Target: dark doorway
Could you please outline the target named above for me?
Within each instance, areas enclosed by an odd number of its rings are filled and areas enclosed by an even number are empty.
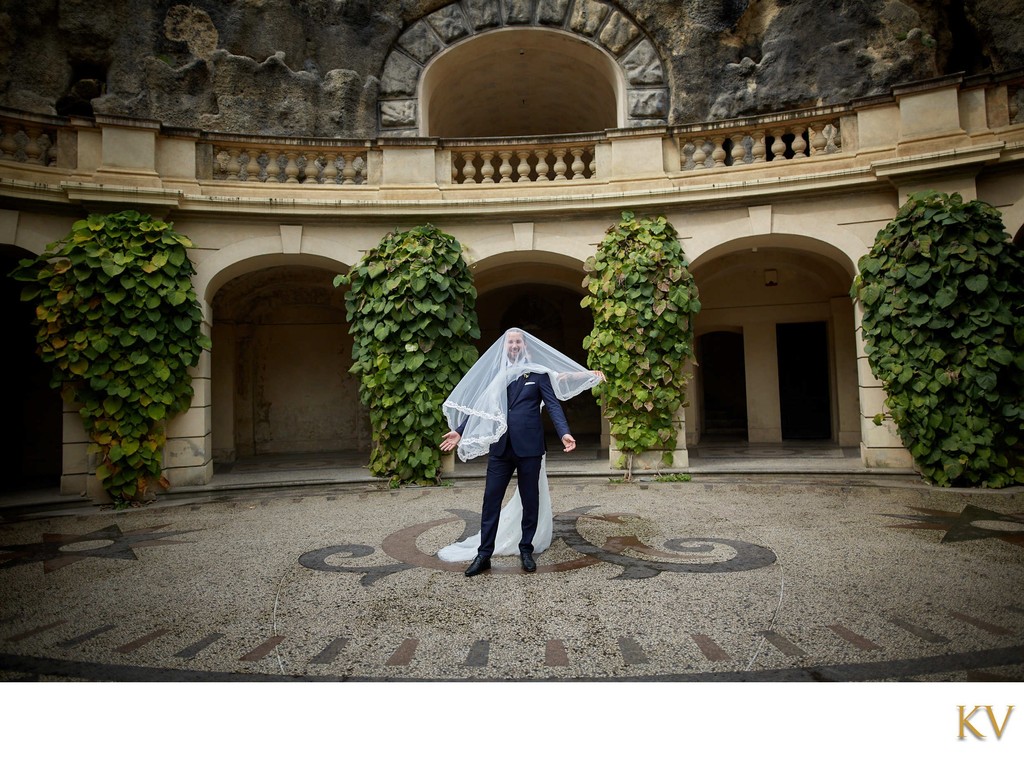
[[[720,331],[701,335],[700,340],[699,366],[702,383],[703,421],[702,435],[747,439],[747,406],[743,335],[741,333]]]
[[[782,439],[828,439],[832,436],[829,385],[827,327],[825,322],[778,324],[776,328]]]
[[[10,402],[6,422],[10,446],[2,490],[48,489],[60,486],[62,462],[62,401],[59,391],[50,387],[52,368],[41,360],[36,351],[35,309],[34,304],[20,301],[21,283],[7,277],[0,279],[0,301],[3,324],[7,328],[0,343],[0,351],[10,364],[7,376],[7,398]],[[32,257],[31,253],[4,247],[0,260],[6,273],[13,269],[18,257]]]

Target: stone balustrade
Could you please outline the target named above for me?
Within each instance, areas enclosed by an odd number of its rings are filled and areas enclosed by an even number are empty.
[[[219,142],[212,143],[213,161],[213,179],[240,182],[289,183],[337,185],[361,185],[367,182],[367,150],[365,144],[310,145],[302,143],[291,145],[275,145],[264,143]]]
[[[451,152],[452,183],[458,185],[501,183],[537,183],[592,180],[597,178],[596,148],[598,140],[569,143],[526,144],[511,138],[507,144],[484,144],[462,141],[445,143]]]
[[[610,129],[603,132],[558,136],[463,139],[383,137],[367,140],[219,134],[164,126],[152,121],[98,115],[94,118],[45,116],[0,109],[0,182],[10,195],[52,202],[105,199],[118,187],[126,202],[159,206],[200,203],[196,199],[288,198],[288,191],[266,192],[269,185],[304,187],[311,191],[294,194],[296,205],[363,204],[415,203],[418,196],[455,203],[501,196],[500,188],[536,188],[524,197],[548,203],[552,197],[594,194],[596,183],[612,189],[601,193],[668,193],[677,179],[699,176],[700,182],[678,185],[692,194],[713,193],[720,174],[741,172],[750,194],[767,180],[800,191],[816,175],[861,173],[882,182],[900,182],[914,174],[929,174],[948,161],[962,167],[1018,160],[1021,149],[1020,127],[1024,122],[1024,72],[966,79],[957,75],[905,85],[849,104],[698,124]],[[782,166],[804,167],[794,172],[778,172]],[[233,185],[230,195],[213,186]]]
[[[0,117],[0,160],[43,166],[55,166],[57,162],[57,127],[41,122],[37,118],[9,116],[3,113]]]
[[[676,129],[676,138],[679,145],[680,167],[681,171],[700,171],[778,161],[789,161],[835,154],[842,150],[840,115],[824,109],[821,113],[802,119],[785,118],[738,121],[726,126],[718,125]]]

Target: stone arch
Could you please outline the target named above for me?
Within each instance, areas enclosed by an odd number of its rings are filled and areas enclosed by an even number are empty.
[[[763,236],[739,238],[705,249],[691,266],[700,293],[702,308],[694,323],[698,349],[716,333],[727,331],[741,336],[741,361],[733,357],[725,367],[740,369],[745,378],[743,395],[746,417],[730,410],[723,421],[714,421],[721,411],[711,410],[705,390],[725,387],[732,379],[714,378],[713,363],[702,365],[698,354],[690,395],[695,407],[687,418],[688,442],[695,443],[716,430],[728,431],[744,419],[745,437],[750,443],[776,443],[799,438],[821,439],[846,448],[860,441],[857,349],[854,306],[848,294],[855,267],[851,258],[833,245],[804,236],[767,234]],[[813,408],[815,416],[804,415]]]
[[[297,243],[287,242],[290,234],[282,231],[282,235],[247,238],[233,243],[202,259],[196,266],[196,274],[193,280],[196,292],[206,311],[217,291],[224,283],[241,274],[278,264],[309,264],[336,272],[346,271],[358,261],[361,253],[354,248],[343,246],[339,241],[319,238],[302,234],[300,229],[291,234],[298,239]]]
[[[359,402],[359,381],[349,373],[352,344],[348,329],[343,289],[335,289],[324,269],[295,257],[290,264],[276,264],[238,274],[219,289],[212,302],[213,351],[211,357],[214,460],[223,463],[254,456],[285,456],[350,452],[364,457],[370,446],[369,418]]]
[[[585,366],[588,359],[581,343],[593,326],[592,314],[579,304],[585,292],[582,286],[583,262],[569,255],[545,250],[516,250],[492,254],[474,264],[474,277],[479,296],[476,306],[482,335],[478,345],[481,350],[491,345],[504,330],[514,325],[528,331]],[[600,408],[595,397],[588,393],[566,402],[563,407],[583,451],[602,451],[607,445]],[[549,458],[558,459],[560,452],[549,448]]]
[[[692,264],[691,270],[705,267],[716,258],[744,251],[756,253],[771,249],[785,249],[818,255],[843,270],[851,280],[856,274],[856,260],[868,250],[861,240],[849,234],[824,227],[816,238],[799,233],[777,232],[746,236],[730,236],[728,231],[708,230],[717,240],[692,240],[686,243],[686,253]]]
[[[381,136],[412,137],[422,133],[421,88],[424,72],[429,65],[454,47],[479,35],[505,30],[556,31],[584,42],[611,60],[620,72],[621,94],[620,127],[662,126],[667,123],[669,96],[662,61],[652,40],[625,12],[612,3],[601,0],[506,0],[502,3],[485,0],[461,0],[449,4],[414,22],[403,31],[387,55],[383,69],[378,102],[378,131]]]
[[[197,267],[196,288],[203,302],[213,341],[210,360],[209,395],[212,424],[212,458],[219,466],[254,456],[318,459],[365,458],[370,446],[369,420],[358,399],[358,380],[347,372],[351,362],[351,339],[347,330],[343,289],[333,287],[333,274],[346,271],[358,258],[358,252],[344,250],[337,242],[303,234],[298,227],[283,226],[282,235],[257,237],[236,242],[204,258]]]

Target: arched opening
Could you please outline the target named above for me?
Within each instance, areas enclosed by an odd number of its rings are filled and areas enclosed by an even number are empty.
[[[560,32],[541,29],[506,29],[475,36],[446,50],[425,69],[420,84],[421,134],[444,138],[543,135],[595,132],[624,125],[624,81],[617,65],[604,51],[578,37]]]
[[[788,440],[820,440],[851,447],[860,441],[859,409],[853,305],[849,297],[851,277],[838,256],[795,248],[789,242],[765,240],[753,247],[698,258],[692,267],[703,307],[695,322],[698,352],[695,377],[697,409],[687,421],[689,442],[704,442],[704,437],[753,443],[778,443]]]
[[[50,387],[53,369],[36,354],[36,328],[33,322],[35,309],[33,304],[21,301],[20,296],[23,284],[11,278],[2,278],[0,282],[0,301],[4,331],[0,340],[0,352],[10,365],[11,373],[6,374],[7,398],[17,403],[8,407],[5,419],[8,440],[16,445],[8,449],[5,467],[4,492],[59,488],[62,471],[62,401],[59,391]],[[14,268],[19,259],[36,257],[32,253],[14,246],[0,245],[0,258],[5,274]]]
[[[329,272],[312,266],[287,265],[270,267],[238,276],[219,287],[213,301],[213,325],[212,381],[214,458],[218,468],[248,457],[330,453],[338,459],[364,461],[370,446],[369,418],[359,403],[359,382],[348,370],[351,364],[351,342],[345,318],[344,291],[333,286]]]
[[[564,266],[532,261],[526,270],[522,259],[517,257],[518,262],[495,265],[496,257],[491,262],[491,267],[477,274],[476,281],[479,294],[477,310],[481,334],[478,349],[487,349],[509,326],[522,328],[587,367],[587,354],[583,347],[583,338],[594,328],[590,312],[580,307],[582,273],[568,269]],[[607,458],[607,449],[602,447],[602,419],[599,403],[589,391],[563,403],[563,408],[579,447],[573,458]],[[545,419],[548,437],[549,458],[556,459],[563,457],[550,423]],[[524,271],[531,280],[523,280]]]

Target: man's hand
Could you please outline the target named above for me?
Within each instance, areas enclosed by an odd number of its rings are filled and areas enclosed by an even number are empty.
[[[561,440],[564,446],[564,452],[568,453],[572,451],[576,448],[576,442],[572,435],[568,434],[562,437]]]
[[[461,439],[461,435],[455,431],[449,431],[444,437],[439,447],[444,452],[449,452],[455,449]]]

